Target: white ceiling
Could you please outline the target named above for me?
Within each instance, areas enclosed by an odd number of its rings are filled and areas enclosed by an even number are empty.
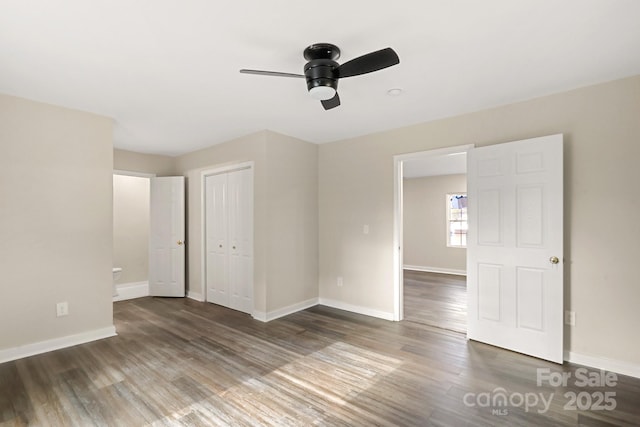
[[[0,5],[0,92],[113,117],[116,123],[114,141],[116,148],[151,153],[177,155],[267,129],[317,143],[334,141],[523,100],[640,73],[640,0],[409,0],[395,3],[366,0],[324,0],[320,2],[273,0],[132,0],[1,0]],[[305,62],[301,52],[309,44],[329,41],[342,49],[341,63],[366,53],[391,46],[400,56],[400,64],[376,73],[340,80],[341,106],[328,112],[308,96],[304,80],[239,74],[240,67],[300,73]],[[392,98],[385,93],[392,88],[402,88],[403,94]]]

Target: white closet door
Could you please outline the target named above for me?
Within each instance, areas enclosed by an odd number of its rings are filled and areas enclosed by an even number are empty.
[[[251,314],[253,309],[253,169],[243,169],[209,176],[205,180],[206,273],[207,301]]]
[[[227,174],[206,176],[206,211],[206,275],[207,301],[220,305],[227,306],[229,302],[228,283],[227,284],[228,270],[227,208]]]
[[[229,250],[229,307],[244,312],[251,313],[253,306],[253,252],[252,237],[253,233],[252,220],[253,213],[252,172],[249,168],[228,174],[228,232],[230,249]]]

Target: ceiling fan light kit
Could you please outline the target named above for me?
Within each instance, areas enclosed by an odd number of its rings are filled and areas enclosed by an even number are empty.
[[[321,86],[316,86],[309,88],[309,93],[311,97],[317,100],[323,101],[328,100],[332,98],[336,95],[337,91],[333,87],[329,86],[323,86],[319,85]]]
[[[398,64],[400,59],[393,49],[387,48],[358,57],[340,65],[336,61],[340,56],[340,50],[337,46],[327,43],[317,43],[306,48],[303,53],[304,58],[308,61],[304,67],[304,75],[259,70],[241,69],[240,73],[285,77],[306,78],[307,88],[312,98],[320,100],[325,110],[331,109],[340,105],[340,100],[337,92],[338,80],[342,78],[355,76],[380,70]]]

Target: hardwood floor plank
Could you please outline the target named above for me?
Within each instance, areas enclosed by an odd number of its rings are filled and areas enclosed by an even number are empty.
[[[466,334],[467,299],[466,294],[466,277],[462,276],[418,271],[404,270],[404,316],[405,320],[438,327]]]
[[[19,372],[15,364],[0,364],[0,382],[3,386],[0,389],[0,423],[15,419],[17,424],[24,424],[23,414],[33,413],[33,409],[27,391],[23,382],[21,381]]]

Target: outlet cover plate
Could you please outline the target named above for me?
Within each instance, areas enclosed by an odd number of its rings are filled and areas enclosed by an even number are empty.
[[[69,314],[68,309],[68,303],[66,302],[61,302],[56,304],[56,311],[57,317],[67,316]]]

